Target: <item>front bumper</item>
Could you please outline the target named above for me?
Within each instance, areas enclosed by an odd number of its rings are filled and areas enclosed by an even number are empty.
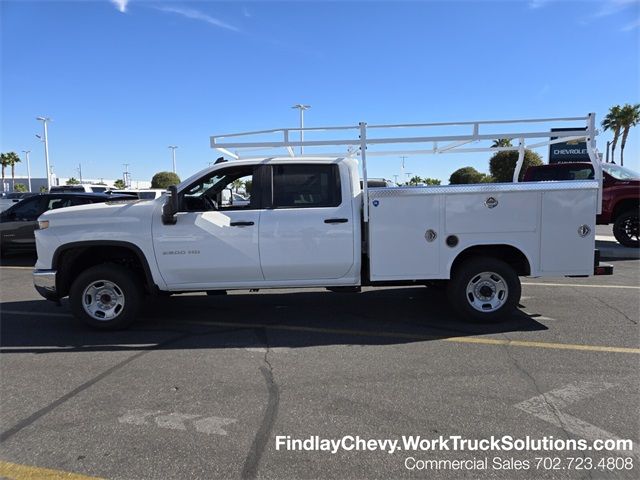
[[[56,270],[36,270],[33,271],[33,280],[35,288],[41,296],[48,300],[57,301],[58,297],[56,287]]]

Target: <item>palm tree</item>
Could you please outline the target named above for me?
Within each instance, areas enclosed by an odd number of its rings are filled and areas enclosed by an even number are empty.
[[[640,104],[630,105],[632,104],[626,104],[620,109],[619,124],[623,131],[621,143],[620,160],[620,165],[624,166],[624,160],[623,155],[626,142],[630,129],[640,123]]]
[[[0,153],[1,174],[2,178],[2,189],[4,192],[5,188],[5,168],[10,165],[9,164],[8,158],[8,154],[2,153]]]
[[[503,139],[498,139],[493,141],[491,148],[504,147],[510,147],[512,146],[511,139],[505,138],[501,138]]]
[[[605,131],[612,130],[613,134],[611,163],[615,163],[615,159],[614,156],[616,147],[620,133],[621,125],[619,120],[621,109],[620,105],[616,105],[611,107],[608,114],[605,117],[601,124]]]
[[[7,166],[11,167],[12,186],[12,190],[14,189],[15,181],[15,166],[16,164],[21,162],[21,160],[17,153],[13,152],[10,152],[6,154],[5,155]],[[3,166],[4,168],[4,163]],[[3,177],[4,179],[4,174]]]
[[[238,179],[237,179],[232,182],[231,183],[231,188],[236,190],[234,191],[237,193],[239,189],[240,188],[244,186],[244,182],[242,180]]]

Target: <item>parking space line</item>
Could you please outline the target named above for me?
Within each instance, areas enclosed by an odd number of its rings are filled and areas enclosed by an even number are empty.
[[[262,328],[275,330],[309,332],[332,334],[342,334],[367,337],[404,338],[414,340],[438,340],[455,343],[462,343],[501,346],[509,346],[565,350],[640,354],[640,348],[623,347],[545,342],[472,337],[449,337],[399,332],[384,332],[341,329],[275,324],[240,323],[217,321],[189,321],[185,323],[193,324],[226,327],[255,328]]]
[[[568,287],[591,288],[600,288],[623,289],[640,289],[640,286],[614,285],[590,284],[577,284],[555,283],[533,282],[522,282],[522,285],[535,286],[563,287]]]
[[[88,480],[101,480],[100,477],[92,477],[80,474],[64,471],[38,467],[18,464],[4,461],[0,461],[0,477],[12,480]]]
[[[598,382],[586,381],[567,385],[531,398],[515,405],[516,408],[532,415],[563,430],[567,431],[579,437],[593,441],[597,439],[621,440],[619,437],[581,419],[563,412],[562,410],[574,403],[600,394],[618,385],[607,382]],[[633,443],[632,450],[618,451],[623,454],[637,456],[637,446]]]

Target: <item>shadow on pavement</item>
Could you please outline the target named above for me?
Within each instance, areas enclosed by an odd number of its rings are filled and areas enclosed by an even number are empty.
[[[275,347],[299,348],[326,345],[386,345],[428,341],[454,337],[548,329],[520,310],[506,322],[494,324],[470,324],[457,319],[446,303],[443,292],[422,287],[368,290],[362,293],[301,292],[256,294],[238,293],[222,296],[188,295],[149,299],[140,319],[128,330],[112,332],[94,331],[76,322],[71,316],[66,302],[60,308],[47,301],[6,302],[2,304],[1,353],[139,350],[147,348],[164,349]]]

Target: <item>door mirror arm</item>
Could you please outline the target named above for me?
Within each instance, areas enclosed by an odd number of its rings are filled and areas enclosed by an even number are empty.
[[[175,225],[177,221],[176,214],[179,210],[180,204],[180,198],[177,191],[177,187],[173,185],[168,188],[170,194],[163,205],[162,212],[162,220],[163,224],[168,225]]]

